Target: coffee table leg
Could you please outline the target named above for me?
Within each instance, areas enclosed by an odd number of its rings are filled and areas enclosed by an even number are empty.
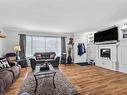
[[[54,88],[56,88],[54,80],[56,72],[55,74],[54,72],[53,79],[53,84]]]
[[[34,92],[36,93],[38,84],[36,76],[34,74],[36,85]]]

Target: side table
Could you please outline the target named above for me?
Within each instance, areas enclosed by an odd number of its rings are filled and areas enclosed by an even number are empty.
[[[25,59],[19,59],[21,60],[17,60],[17,62],[20,66],[21,64],[21,68],[27,68],[28,67],[27,60]]]

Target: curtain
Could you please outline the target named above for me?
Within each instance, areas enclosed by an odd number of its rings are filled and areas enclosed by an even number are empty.
[[[26,57],[32,56],[37,52],[55,52],[57,56],[58,55],[61,55],[61,38],[59,37],[45,37],[41,36],[43,37],[39,36],[27,36],[26,34]]]
[[[66,53],[65,55],[66,51],[66,46],[65,37],[61,37],[61,64],[65,63],[64,64],[66,63]]]
[[[25,59],[26,58],[25,54],[26,56],[26,35],[24,34],[20,34],[19,44],[20,44],[21,51],[19,53],[20,59]]]
[[[61,53],[63,53],[61,54],[66,53],[66,48],[65,37],[61,37]]]

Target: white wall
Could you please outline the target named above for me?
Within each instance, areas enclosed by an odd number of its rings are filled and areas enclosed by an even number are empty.
[[[123,38],[123,34],[127,34],[127,24],[125,22],[126,26],[126,27],[122,27],[124,26],[124,23],[122,23],[119,27],[119,34],[120,40],[118,48],[118,63],[119,63],[118,67],[120,72],[122,72],[127,73],[127,38]],[[123,32],[121,29],[123,29],[126,28]]]
[[[119,65],[118,65],[120,73],[121,72],[127,73],[127,40],[124,40],[120,42],[118,49],[118,59]]]
[[[93,60],[95,60],[96,53],[96,49],[94,48],[96,48],[94,44],[88,44],[87,47],[87,56],[88,60],[87,58],[88,61]]]
[[[3,44],[5,43],[3,43],[5,38],[0,38],[0,56],[1,58],[4,54],[3,49],[4,49]]]
[[[9,52],[14,52],[13,49],[14,45],[15,45],[19,43],[19,39],[18,32],[14,32],[10,31],[11,32],[6,32],[7,37],[6,38],[4,42],[5,42],[4,45],[4,51],[3,49],[4,54],[8,53]]]
[[[4,44],[6,43],[4,43],[6,39],[7,38],[0,38],[0,57],[3,57],[4,53]],[[7,34],[4,32],[2,28],[0,28],[0,32],[5,35]]]
[[[85,33],[82,33],[78,34],[80,33],[75,33],[74,36],[74,63],[79,63],[86,62],[87,57],[87,53],[86,55],[87,51],[86,52],[86,53],[81,56],[78,55],[78,47],[77,49],[78,43],[84,43],[85,45],[86,51],[87,49],[87,35],[89,34]]]

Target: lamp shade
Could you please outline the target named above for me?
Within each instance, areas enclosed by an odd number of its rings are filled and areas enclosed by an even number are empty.
[[[14,47],[14,51],[21,51],[20,45],[15,45]]]

